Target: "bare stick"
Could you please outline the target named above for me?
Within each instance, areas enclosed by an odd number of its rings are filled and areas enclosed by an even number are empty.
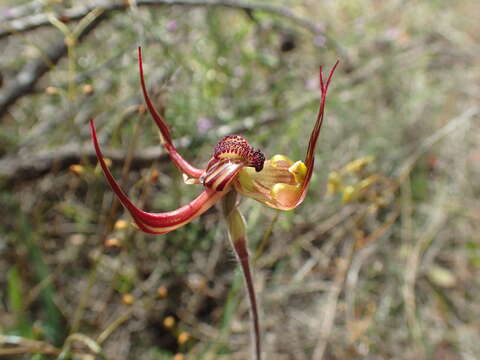
[[[141,6],[181,5],[186,6],[207,6],[226,7],[244,10],[257,11],[261,11],[277,15],[288,19],[294,23],[314,33],[322,33],[322,27],[312,21],[296,15],[286,7],[271,4],[257,3],[241,0],[137,0],[136,5]],[[39,27],[51,25],[47,13],[37,14],[3,22],[0,26],[0,38],[14,34],[35,29]],[[107,3],[99,2],[67,9],[56,15],[61,21],[65,22],[77,20],[83,17],[95,8],[107,11],[123,10],[129,7],[128,1],[114,1]]]
[[[53,149],[36,151],[25,151],[5,156],[0,159],[0,182],[6,183],[27,180],[33,180],[46,174],[52,171],[61,171],[67,169],[70,165],[77,164],[86,159],[92,164],[96,163],[97,159],[93,147],[79,144],[68,144]],[[212,133],[212,137],[219,138],[234,133],[241,133],[259,129],[259,127],[266,126],[282,119],[295,112],[299,109],[293,109],[285,114],[273,115],[269,115],[256,121],[249,119],[241,121],[233,126],[221,126]],[[156,145],[144,148],[141,152],[136,152],[132,159],[132,168],[138,169],[150,166],[155,161],[168,161],[168,154],[160,147]],[[122,164],[126,156],[125,151],[110,149],[104,151],[105,155],[116,165]],[[183,137],[175,140],[174,143],[177,148],[182,149],[188,148],[193,142],[193,138],[189,137]]]
[[[67,47],[63,36],[57,39],[49,49],[45,52],[47,53],[27,64],[22,68],[10,85],[6,87],[0,94],[0,118],[8,111],[9,107],[13,105],[18,99],[25,95],[32,93],[36,84],[41,77],[47,72],[63,57],[67,54]],[[94,29],[105,17],[103,16],[99,16],[81,31],[78,37],[78,42],[82,39]]]
[[[39,0],[33,0],[31,2],[14,7],[9,7],[0,9],[0,22],[9,20],[11,21],[18,18],[27,16],[33,13],[37,13],[45,7],[45,1]]]
[[[0,356],[11,356],[25,354],[36,354],[55,355],[59,355],[60,351],[59,349],[45,342],[33,340],[17,336],[0,335]]]

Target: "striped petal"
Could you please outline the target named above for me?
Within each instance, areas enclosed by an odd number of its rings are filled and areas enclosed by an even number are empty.
[[[295,162],[282,155],[276,155],[264,163],[263,170],[259,172],[255,172],[252,168],[242,168],[238,175],[234,184],[235,190],[242,194],[253,198],[270,207],[282,210],[290,210],[296,207],[302,203],[306,195],[307,189],[313,173],[314,165],[314,154],[317,141],[323,121],[326,101],[327,91],[334,72],[338,64],[338,60],[331,70],[325,83],[323,79],[322,68],[320,68],[320,77],[321,97],[319,110],[314,128],[311,134],[306,156],[304,162],[300,161]]]
[[[95,148],[96,154],[108,183],[117,196],[124,207],[128,210],[138,227],[145,232],[155,234],[164,234],[176,229],[188,223],[206,211],[222,198],[228,191],[217,191],[209,189],[205,189],[198,197],[188,204],[176,210],[162,213],[151,213],[143,211],[133,204],[117,183],[107,166],[104,160],[97,138],[95,126],[91,119],[90,123],[92,140]]]
[[[162,135],[163,144],[171,159],[179,170],[191,178],[196,179],[203,175],[204,170],[196,168],[187,162],[177,151],[173,143],[169,128],[165,121],[155,108],[149,96],[145,82],[143,68],[141,47],[138,47],[138,61],[141,85],[145,101],[149,111],[156,123]]]
[[[294,208],[298,205],[298,200],[302,191],[302,187],[304,183],[307,170],[303,162],[299,161],[295,163],[285,156],[281,155],[276,155],[265,162],[263,170],[257,173],[251,168],[243,168],[239,173],[234,184],[236,191],[244,195],[252,198],[270,207],[281,210],[290,210]]]
[[[234,162],[228,159],[222,160],[213,159],[208,163],[207,169],[203,178],[203,185],[208,189],[216,191],[224,191],[233,180],[235,179],[239,172],[245,165],[243,162],[239,161]]]

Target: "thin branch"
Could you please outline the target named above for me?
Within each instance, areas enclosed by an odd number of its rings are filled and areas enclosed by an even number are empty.
[[[325,35],[346,63],[348,62],[348,55],[343,47],[342,47],[326,34],[323,33],[323,28],[320,24],[299,16],[295,14],[286,7],[276,5],[240,0],[136,0],[136,6],[163,6],[170,5],[226,7],[243,10],[265,12],[288,19],[293,23],[315,34],[321,34]],[[60,59],[66,55],[68,49],[62,37],[54,43],[44,56],[29,63],[22,69],[11,84],[0,95],[0,119],[16,101],[23,96],[32,93],[35,85],[41,76],[51,69]],[[107,15],[111,12],[128,8],[128,2],[99,2],[72,8],[55,14],[55,18],[63,22],[78,20],[86,16],[95,9],[103,11],[103,15],[90,24],[82,33],[80,38],[84,37],[90,31]],[[52,13],[40,13],[0,23],[0,39],[7,36],[45,26],[51,26]]]
[[[7,182],[12,181],[31,180],[39,177],[53,170],[63,170],[74,164],[78,164],[83,159],[87,159],[92,163],[96,163],[96,157],[94,149],[90,146],[82,146],[78,144],[69,144],[62,146],[47,150],[4,157],[0,162],[0,178]],[[140,153],[136,154],[133,159],[134,164],[137,168],[147,166],[155,160],[163,158],[166,154],[159,146],[153,146],[145,149]],[[125,158],[126,152],[119,150],[107,150],[104,154],[116,164],[122,163]]]
[[[5,156],[0,161],[0,181],[7,184],[25,180],[32,180],[42,176],[52,171],[61,171],[66,169],[71,165],[80,163],[84,158],[93,164],[97,161],[95,152],[92,145],[68,144],[56,148],[40,151],[20,153]],[[152,146],[144,149],[140,152],[136,152],[132,159],[132,167],[137,169],[150,166],[155,161],[168,161],[168,154],[159,146]],[[229,134],[245,132],[254,129],[258,130],[259,127],[267,125],[280,119],[280,116],[268,116],[256,122],[249,120],[241,122],[235,126],[224,126],[217,129],[213,135],[219,138]],[[114,165],[122,165],[126,157],[125,151],[109,149],[104,151],[106,157],[112,160]],[[185,149],[192,145],[194,139],[190,137],[183,137],[174,141],[175,146],[180,149]],[[195,141],[199,141],[198,136]]]
[[[67,54],[67,46],[62,35],[54,41],[51,47],[47,49],[46,53],[38,58],[27,64],[20,71],[10,85],[6,87],[0,94],[0,118],[7,112],[10,107],[20,98],[33,92],[36,84],[41,77],[47,72],[63,57]],[[106,16],[103,15],[98,17],[82,30],[77,40],[80,41],[94,29]]]
[[[52,171],[61,171],[66,169],[71,165],[80,163],[82,159],[87,159],[92,163],[96,163],[96,156],[92,147],[79,144],[70,144],[47,150],[18,152],[14,154],[4,156],[0,161],[0,183],[7,184],[20,181],[36,179]],[[251,118],[247,118],[232,125],[219,126],[215,131],[210,132],[209,137],[218,138],[237,133],[243,133],[252,131],[290,117],[310,105],[311,100],[297,104],[286,112],[279,114],[269,114],[256,121]],[[132,167],[136,169],[147,167],[151,165],[153,161],[158,160],[162,161],[167,160],[167,156],[160,146],[152,146],[144,149],[140,153],[136,153],[132,160]],[[126,156],[125,151],[109,149],[105,151],[105,156],[111,159],[114,165],[122,164]],[[192,137],[183,137],[173,141],[178,150],[188,148],[193,142]],[[194,141],[206,141],[206,138],[197,138]],[[136,108],[136,104],[131,104],[131,108]]]
[[[261,11],[277,15],[288,19],[294,23],[314,33],[322,33],[322,27],[318,24],[295,14],[286,7],[271,4],[259,3],[241,0],[137,0],[136,5],[141,6],[181,5],[184,6],[206,6],[225,7],[253,11]],[[7,36],[18,33],[35,29],[44,26],[50,26],[51,24],[48,18],[49,14],[45,13],[40,13],[9,21],[7,21],[0,25],[0,39]],[[129,2],[112,1],[107,3],[99,1],[97,3],[66,9],[60,13],[54,15],[63,22],[67,22],[77,20],[83,17],[94,9],[102,9],[107,12],[125,9],[129,7]]]
[[[57,355],[61,352],[59,349],[45,342],[33,340],[17,336],[0,335],[0,356],[11,356],[25,354],[34,354]]]
[[[18,18],[28,16],[33,13],[37,13],[45,7],[45,1],[41,0],[33,0],[31,2],[14,7],[0,8],[0,21],[2,22],[7,21],[11,21]]]
[[[8,111],[9,107],[15,103],[20,97],[33,92],[34,86],[41,76],[44,74],[64,56],[66,55],[67,47],[64,42],[64,38],[60,37],[54,41],[50,48],[46,52],[45,56],[41,56],[31,62],[26,64],[23,68],[17,75],[14,81],[9,84],[0,94],[0,118]]]
[[[110,337],[110,336],[117,328],[130,319],[133,314],[134,310],[133,306],[126,311],[124,312],[118,317],[110,324],[109,324],[107,328],[103,330],[97,339],[97,343],[100,345],[106,340]]]

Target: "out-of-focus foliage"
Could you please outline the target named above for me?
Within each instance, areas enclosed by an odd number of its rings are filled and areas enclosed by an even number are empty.
[[[315,173],[306,202],[294,211],[280,214],[248,199],[244,203],[257,286],[261,300],[265,346],[269,359],[356,359],[360,358],[431,359],[472,359],[480,353],[478,328],[480,288],[479,121],[480,73],[478,1],[331,1],[287,0],[276,3],[319,25],[324,35],[314,33],[287,18],[266,12],[221,7],[141,6],[111,12],[84,38],[68,42],[68,53],[39,80],[33,93],[21,97],[0,119],[0,355],[18,353],[18,359],[85,358],[85,353],[108,359],[174,359],[246,359],[249,351],[248,307],[217,208],[190,224],[165,236],[149,236],[138,231],[114,198],[92,156],[88,119],[95,118],[102,146],[112,154],[111,169],[137,203],[150,210],[171,210],[191,200],[201,189],[184,183],[179,173],[161,156],[150,158],[149,151],[160,148],[158,132],[143,108],[138,77],[136,47],[143,46],[146,77],[157,108],[163,112],[184,156],[199,166],[205,165],[218,138],[235,129],[268,156],[285,152],[294,159],[303,158],[318,105],[318,67],[341,63],[330,89],[324,126],[319,140]],[[48,50],[75,29],[77,22],[59,23],[53,20],[49,26],[0,38],[0,97],[16,81],[19,70],[48,54]],[[76,1],[32,1],[41,5],[40,13],[78,6]],[[24,2],[6,0],[0,6],[0,18]],[[53,159],[48,170],[36,172],[47,154]],[[31,173],[20,172],[17,164],[34,162]],[[71,158],[63,155],[74,148]]]

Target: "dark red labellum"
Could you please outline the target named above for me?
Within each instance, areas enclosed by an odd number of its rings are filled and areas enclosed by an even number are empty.
[[[232,135],[224,138],[215,146],[213,157],[218,160],[223,159],[231,159],[232,161],[239,160],[246,163],[246,166],[254,167],[257,172],[262,171],[265,160],[265,157],[261,151],[252,147],[244,137],[237,135]]]

